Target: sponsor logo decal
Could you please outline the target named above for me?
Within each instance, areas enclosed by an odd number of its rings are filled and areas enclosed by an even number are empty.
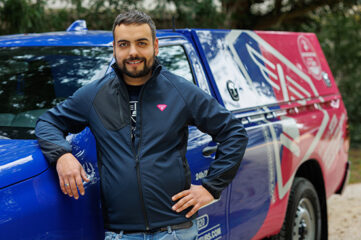
[[[322,74],[321,65],[315,50],[312,45],[311,43],[305,36],[301,35],[298,39],[298,44],[299,52],[306,67],[308,71],[312,76],[318,80],[321,80]]]
[[[233,81],[229,80],[227,82],[227,89],[231,97],[234,101],[238,101],[239,100],[239,96],[238,91]]]

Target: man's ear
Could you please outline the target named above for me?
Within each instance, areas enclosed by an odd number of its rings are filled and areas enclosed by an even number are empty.
[[[154,43],[154,48],[155,56],[157,56],[159,52],[159,43],[158,38],[155,38]]]

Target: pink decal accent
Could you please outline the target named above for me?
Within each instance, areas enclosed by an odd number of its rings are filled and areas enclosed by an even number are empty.
[[[168,105],[162,104],[158,104],[157,107],[162,111],[164,111],[167,106]]]

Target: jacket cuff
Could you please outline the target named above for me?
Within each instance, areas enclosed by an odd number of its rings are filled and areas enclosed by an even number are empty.
[[[203,182],[202,185],[214,198],[215,199],[219,199],[222,191],[220,191],[216,189],[210,185],[206,184],[208,183]]]
[[[71,153],[73,152],[62,148],[60,149],[59,149],[55,152],[54,152],[52,157],[50,161],[50,157],[49,160],[48,160],[50,164],[55,166],[57,162],[58,159],[62,156],[67,153]]]
[[[49,163],[50,165],[54,165],[55,166],[58,159],[63,155],[67,153],[71,153],[72,151],[71,147],[68,149],[61,146],[57,145],[45,140],[38,138],[38,142],[42,151],[42,152]]]

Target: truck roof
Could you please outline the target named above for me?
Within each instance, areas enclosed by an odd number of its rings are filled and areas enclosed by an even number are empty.
[[[86,30],[84,31],[70,31],[54,32],[40,33],[22,34],[8,35],[0,36],[0,47],[20,47],[43,46],[112,46],[113,37],[111,31]],[[167,37],[183,37],[181,34],[167,30],[157,30],[157,37],[160,39]]]

